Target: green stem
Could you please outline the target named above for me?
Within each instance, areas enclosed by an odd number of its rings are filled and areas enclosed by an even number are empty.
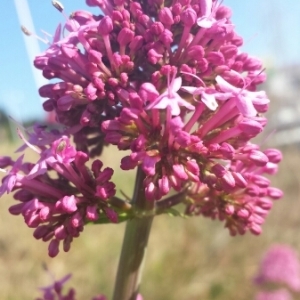
[[[137,174],[132,204],[137,211],[139,216],[131,220],[127,221],[120,259],[116,279],[113,300],[136,300],[139,290],[143,265],[145,258],[147,245],[154,214],[146,212],[151,212],[153,209],[153,202],[146,200],[143,183],[145,176],[142,170],[139,167]]]

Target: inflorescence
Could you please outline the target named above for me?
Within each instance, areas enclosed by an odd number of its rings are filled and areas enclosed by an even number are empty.
[[[264,174],[274,174],[281,159],[281,153],[275,149],[262,150],[250,141],[264,129],[267,121],[263,114],[268,110],[269,100],[264,91],[257,91],[257,86],[265,81],[266,77],[260,61],[239,50],[244,41],[235,32],[231,19],[231,11],[216,0],[155,0],[141,1],[119,0],[86,0],[87,5],[99,7],[102,11],[98,16],[84,10],[73,12],[63,25],[59,25],[47,50],[34,60],[35,67],[42,71],[44,78],[56,80],[39,88],[40,95],[46,99],[43,106],[46,111],[55,113],[56,121],[64,127],[60,132],[36,126],[27,139],[22,137],[26,144],[41,156],[36,164],[23,163],[22,156],[15,161],[8,157],[1,157],[0,168],[11,167],[3,181],[0,194],[15,191],[14,198],[22,203],[10,207],[10,213],[23,214],[27,226],[35,228],[34,237],[50,242],[49,255],[56,256],[61,241],[65,252],[69,250],[72,239],[78,236],[87,222],[96,222],[102,214],[113,222],[117,222],[119,213],[110,200],[115,195],[115,186],[110,180],[114,170],[102,167],[102,162],[96,158],[90,168],[85,164],[89,159],[100,155],[105,145],[116,145],[119,150],[131,150],[121,159],[121,169],[128,170],[139,167],[145,174],[144,185],[145,197],[159,207],[184,203],[186,215],[201,215],[222,220],[232,235],[243,234],[248,230],[257,235],[274,201],[282,197],[282,191],[271,186]],[[55,7],[64,14],[64,9],[59,3],[54,1]],[[179,196],[167,199],[174,189]],[[72,135],[75,147],[70,141]]]

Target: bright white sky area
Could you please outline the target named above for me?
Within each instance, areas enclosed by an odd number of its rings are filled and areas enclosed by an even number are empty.
[[[31,37],[26,37],[27,43],[20,29],[20,24],[15,3],[17,3],[18,10],[22,17],[22,22],[30,31],[34,25],[37,34],[42,36],[41,29],[53,34],[58,23],[63,21],[63,16],[51,6],[51,0],[1,0],[0,9],[0,108],[5,109],[8,114],[21,122],[33,118],[43,119],[44,113],[41,106],[41,100],[37,92],[37,87],[44,83],[39,73],[33,73],[32,58],[40,50],[46,49],[44,44],[39,44]],[[285,64],[300,64],[300,1],[292,0],[224,0],[224,4],[232,8],[233,14],[233,21],[236,26],[236,30],[245,40],[243,51],[263,59],[267,66],[281,66]],[[69,14],[78,9],[91,10],[85,4],[85,0],[61,0],[65,8],[65,12]],[[28,11],[25,3],[28,2]],[[33,20],[30,20],[30,13]]]

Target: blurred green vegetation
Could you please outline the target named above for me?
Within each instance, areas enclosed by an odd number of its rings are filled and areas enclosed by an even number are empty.
[[[299,206],[300,172],[299,174],[300,159],[299,150],[293,147],[284,149],[284,160],[280,166],[280,172],[272,179],[273,185],[282,188],[285,192],[285,198],[276,202],[263,228],[263,234],[257,237],[250,234],[231,238],[222,223],[201,217],[186,219],[164,215],[156,218],[151,233],[141,290],[145,300],[219,300],[228,299],[247,300],[252,299],[256,291],[252,281],[263,253],[272,243],[287,243],[300,252],[300,241],[298,234],[300,227]],[[32,236],[33,230],[26,227],[22,218],[10,215],[6,209],[14,203],[10,197],[4,196],[0,202],[0,299],[8,300],[27,300],[36,298],[39,294],[38,287],[50,285],[52,281],[48,273],[43,270],[42,264],[46,263],[49,269],[58,279],[69,273],[74,274],[68,285],[77,288],[77,299],[82,300],[89,299],[97,293],[103,293],[111,298],[124,229],[124,224],[87,226],[81,236],[73,242],[70,253],[60,253],[54,260],[47,256],[47,243],[35,240]],[[134,171],[130,172],[116,172],[115,177],[118,189],[130,197],[134,181]],[[125,154],[110,148],[104,152],[105,165],[118,169],[120,158]],[[13,153],[17,146],[1,142],[1,154]],[[26,156],[30,160],[30,150]]]

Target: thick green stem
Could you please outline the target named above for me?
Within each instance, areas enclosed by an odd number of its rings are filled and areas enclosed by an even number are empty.
[[[146,200],[143,184],[144,175],[141,169],[138,169],[132,203],[137,211],[139,216],[131,220],[127,221],[121,254],[116,279],[113,300],[135,300],[138,294],[141,280],[141,275],[146,253],[147,244],[153,219],[153,215],[150,210],[153,210],[153,203]]]
[[[147,217],[140,219],[134,219],[127,222],[120,260],[116,280],[113,300],[135,300],[138,294],[141,279],[141,275],[146,252],[147,243],[153,218],[154,217]]]

